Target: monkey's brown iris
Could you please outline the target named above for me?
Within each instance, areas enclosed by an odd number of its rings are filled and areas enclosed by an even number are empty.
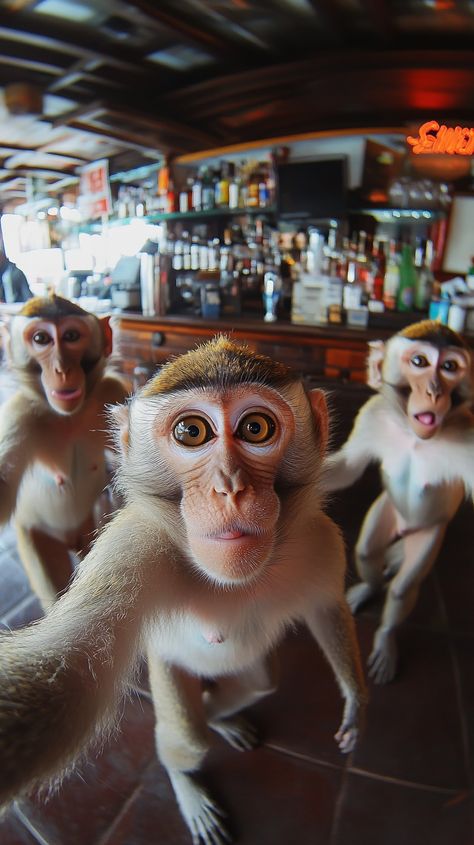
[[[252,413],[243,418],[238,427],[237,433],[240,438],[252,444],[258,444],[267,442],[274,434],[276,427],[274,420],[268,415],[261,413]]]
[[[214,434],[208,422],[203,418],[196,416],[190,416],[184,418],[178,422],[174,428],[173,433],[176,440],[183,445],[193,447],[199,446],[210,440]]]

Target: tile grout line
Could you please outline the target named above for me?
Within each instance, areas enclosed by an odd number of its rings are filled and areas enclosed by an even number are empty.
[[[100,836],[95,845],[108,845],[111,841],[110,837],[112,836],[114,831],[126,813],[128,809],[134,802],[137,796],[143,788],[142,778],[145,775],[149,768],[153,766],[155,761],[151,760],[140,773],[140,779],[133,789],[125,799],[115,817],[104,832]]]
[[[34,838],[38,845],[54,845],[51,841],[44,838],[42,834],[38,831],[36,829],[28,817],[21,809],[16,801],[13,806],[13,812],[17,818],[21,823]]]

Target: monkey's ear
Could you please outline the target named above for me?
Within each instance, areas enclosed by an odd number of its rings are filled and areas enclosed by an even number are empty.
[[[103,338],[104,344],[104,356],[106,357],[110,356],[112,352],[113,342],[113,334],[109,316],[107,316],[98,318]]]
[[[308,391],[308,396],[314,417],[319,431],[321,448],[321,454],[325,453],[327,446],[329,431],[329,418],[326,400],[324,392],[321,390],[316,388]]]
[[[379,390],[382,385],[382,366],[385,355],[385,343],[379,340],[369,342],[369,354],[367,362],[367,384],[375,390]]]
[[[125,404],[116,404],[108,407],[108,415],[113,427],[115,436],[114,437],[115,444],[124,457],[128,451],[129,443],[129,406]]]

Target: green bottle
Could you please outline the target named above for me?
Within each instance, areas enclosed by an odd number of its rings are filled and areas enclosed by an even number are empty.
[[[411,311],[413,308],[415,289],[416,289],[417,277],[416,269],[414,265],[412,249],[408,243],[404,243],[402,247],[400,266],[400,278],[396,304],[397,310],[402,312]]]

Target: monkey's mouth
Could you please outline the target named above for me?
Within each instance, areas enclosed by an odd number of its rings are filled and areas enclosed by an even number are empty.
[[[420,412],[422,413],[415,414],[414,417],[417,421],[428,428],[433,428],[436,424],[436,415],[431,412]]]
[[[81,398],[82,394],[82,388],[68,388],[59,390],[51,389],[51,397],[57,400],[66,402],[75,400]]]
[[[247,534],[249,533],[238,530],[233,530],[229,531],[225,531],[219,534],[213,535],[209,539],[226,541],[233,540],[237,540],[249,535]]]

